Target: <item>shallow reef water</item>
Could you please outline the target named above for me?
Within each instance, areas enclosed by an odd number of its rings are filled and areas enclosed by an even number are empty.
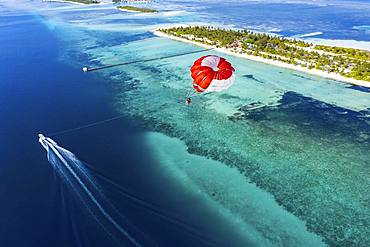
[[[333,106],[291,92],[285,93],[278,106],[266,106],[249,111],[241,107],[242,114],[233,120],[207,107],[209,103],[207,99],[196,99],[192,106],[187,109],[180,102],[176,102],[181,96],[164,87],[153,90],[153,87],[139,87],[122,95],[121,108],[137,117],[141,118],[149,128],[185,140],[189,152],[220,161],[239,170],[244,175],[259,186],[272,193],[278,202],[290,211],[306,221],[309,228],[324,237],[330,245],[350,245],[365,246],[368,241],[368,230],[369,218],[368,213],[369,169],[368,156],[370,132],[368,118],[361,113]]]
[[[179,58],[153,62],[124,67],[121,74],[111,71],[101,72],[106,76],[111,76],[112,82],[120,92],[116,98],[116,105],[118,109],[140,120],[148,129],[158,131],[183,140],[188,148],[188,152],[219,161],[231,167],[235,167],[249,180],[272,194],[279,203],[295,215],[306,222],[308,229],[322,236],[330,246],[356,245],[365,247],[369,241],[368,226],[370,222],[368,201],[369,181],[369,141],[370,135],[368,109],[370,99],[368,93],[337,82],[305,75],[298,77],[291,71],[273,67],[245,60],[228,57],[236,65],[238,74],[252,73],[253,77],[238,77],[234,87],[227,92],[194,97],[192,105],[185,108],[183,101],[191,83],[187,75],[192,61],[196,59],[195,54]],[[123,56],[156,56],[173,52],[199,49],[195,47],[161,39],[148,41],[148,47],[143,51],[136,47],[144,45],[139,42],[123,47],[126,51],[131,49],[137,53]],[[227,201],[222,202],[226,207],[233,208]],[[121,49],[116,47],[115,53],[120,55]],[[255,82],[256,77],[266,83]],[[166,46],[165,52],[157,48]]]
[[[368,215],[369,167],[369,139],[370,135],[368,109],[364,107],[369,99],[366,92],[354,90],[336,82],[320,79],[315,82],[321,86],[321,90],[317,95],[310,89],[312,77],[303,84],[298,93],[291,90],[297,82],[291,71],[285,69],[281,75],[289,82],[286,87],[277,84],[278,90],[270,90],[272,86],[254,82],[252,78],[238,79],[234,89],[224,93],[194,97],[194,103],[189,107],[185,107],[182,102],[190,81],[182,75],[189,73],[181,64],[184,60],[191,61],[195,57],[188,57],[174,63],[167,61],[154,64],[144,64],[125,71],[130,77],[120,77],[119,82],[124,89],[117,99],[117,106],[122,110],[142,120],[148,128],[179,138],[186,142],[189,152],[220,161],[232,167],[237,167],[239,171],[258,186],[272,193],[277,201],[292,213],[306,221],[309,229],[324,237],[326,242],[332,246],[349,245],[366,246],[369,240],[368,226],[370,220]],[[332,100],[335,96],[324,91],[326,86],[334,88],[341,93],[361,95],[364,105],[352,105],[353,110],[338,105],[347,105],[345,94],[336,105]],[[265,81],[272,81],[266,76],[258,75]],[[263,71],[265,65],[253,64],[249,67],[260,66]],[[270,70],[281,70],[275,67]],[[247,64],[254,62],[242,61]],[[253,74],[259,74],[258,70]]]
[[[194,191],[201,196],[202,200],[206,201],[210,208],[216,208],[218,213],[227,219],[227,222],[231,222],[234,229],[250,241],[253,246],[325,246],[321,238],[315,234],[307,231],[305,223],[276,203],[272,195],[261,189],[247,179],[239,172],[237,168],[231,168],[220,162],[197,155],[188,153],[185,143],[175,138],[171,138],[162,134],[150,132],[144,136],[151,150],[151,154],[155,159],[159,161],[160,167],[163,173],[168,173],[175,177],[189,191]]]

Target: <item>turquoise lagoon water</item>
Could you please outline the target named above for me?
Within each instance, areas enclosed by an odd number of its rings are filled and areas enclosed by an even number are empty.
[[[307,222],[308,228],[326,238],[327,242],[332,245],[350,245],[354,244],[366,246],[368,239],[369,210],[366,198],[369,190],[369,110],[370,100],[368,92],[354,89],[347,85],[335,82],[232,57],[227,57],[237,68],[238,78],[234,87],[224,93],[194,98],[194,104],[188,109],[183,106],[184,93],[189,86],[189,79],[183,77],[195,56],[190,56],[174,61],[159,62],[132,67],[125,69],[126,78],[133,78],[121,83],[125,89],[117,99],[120,108],[136,117],[140,117],[149,128],[156,130],[181,139],[187,144],[189,152],[220,161],[227,165],[238,168],[240,173],[262,188],[272,193],[278,202],[291,212]],[[204,190],[211,194],[217,191],[213,198],[242,218],[247,218],[251,215],[247,209],[237,207],[250,197],[231,200],[228,196],[237,196],[228,192],[220,193],[220,187],[205,186]],[[158,38],[157,42],[150,41],[146,44],[134,44],[132,50],[137,50],[134,46],[151,47],[150,44],[161,44],[168,49],[176,46],[175,50],[196,49],[190,46]],[[215,176],[210,175],[203,179],[211,182]],[[256,110],[249,110],[250,106],[262,107]],[[190,165],[183,170],[196,169]],[[160,50],[153,47],[150,53]],[[132,46],[127,46],[124,50],[130,50]]]
[[[225,92],[194,97],[191,107],[184,107],[184,98],[191,85],[189,69],[193,61],[202,54],[196,54],[163,60],[131,65],[98,72],[96,76],[107,80],[109,85],[115,90],[114,103],[117,111],[128,114],[149,131],[144,135],[145,145],[152,157],[158,160],[158,169],[164,174],[174,178],[189,193],[195,193],[248,239],[260,246],[319,246],[327,244],[331,246],[368,246],[370,242],[369,192],[370,188],[370,95],[367,89],[222,54],[210,53],[227,57],[237,70],[237,79],[233,87]],[[62,4],[50,5],[41,10],[44,23],[57,34],[64,50],[59,59],[76,67],[100,65],[162,56],[201,49],[195,46],[153,36],[149,31],[156,27],[180,22],[195,23],[203,22],[205,15],[211,21],[221,24],[219,19],[209,17],[206,12],[200,16],[194,12],[208,9],[191,2],[174,1],[161,5],[155,2],[153,6],[168,11],[156,14],[135,14],[118,12],[111,6],[91,7],[66,7]],[[60,6],[58,10],[49,10],[56,7]]]

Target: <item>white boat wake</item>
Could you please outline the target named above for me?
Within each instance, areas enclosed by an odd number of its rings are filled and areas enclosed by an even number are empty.
[[[51,139],[39,134],[39,141],[47,152],[48,161],[50,163],[66,182],[69,187],[73,190],[92,216],[103,229],[107,232],[110,237],[116,241],[119,245],[123,246],[127,245],[128,242],[135,246],[143,246],[116,220],[125,221],[123,218],[104,196],[93,179],[85,168],[83,163],[77,159],[75,155],[67,150],[59,146],[56,142]],[[126,220],[125,225],[129,224]]]
[[[107,234],[121,246],[142,246],[146,243],[156,246],[156,242],[132,224],[120,214],[104,195],[97,183],[86,168],[88,165],[80,161],[74,154],[60,146],[52,139],[39,134],[39,141],[47,152],[47,157],[49,162],[74,193],[75,193],[87,210],[100,226],[105,230]],[[140,206],[144,210],[152,215],[159,217],[164,220],[183,230],[183,233],[191,236],[199,240],[205,246],[212,246],[216,245],[214,240],[200,234],[197,229],[183,221],[176,216],[172,215],[168,212],[163,212],[160,206],[155,205],[140,198],[127,191],[118,184],[101,174],[95,174],[100,178],[106,182],[121,195]],[[140,241],[135,238],[132,233],[139,237]],[[125,229],[129,228],[130,232]]]

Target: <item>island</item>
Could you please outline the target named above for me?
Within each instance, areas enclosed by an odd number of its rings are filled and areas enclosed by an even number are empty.
[[[158,11],[156,10],[147,8],[143,8],[132,6],[128,6],[128,5],[126,6],[117,6],[118,9],[123,11],[134,12],[152,13],[156,13]]]
[[[100,2],[96,0],[42,0],[45,2],[60,2],[65,3],[82,4],[100,4]]]
[[[248,30],[232,30],[209,26],[179,26],[173,27],[163,28],[153,31],[157,35],[185,42],[190,42],[208,48],[213,48],[218,51],[266,63],[297,70],[341,81],[363,86],[370,87],[370,51],[350,48],[313,44],[304,41],[271,34],[253,32]]]

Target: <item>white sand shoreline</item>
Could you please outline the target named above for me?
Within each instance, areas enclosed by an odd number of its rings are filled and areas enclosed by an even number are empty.
[[[334,46],[338,46],[347,48],[351,48],[363,50],[370,51],[370,42],[368,41],[347,40],[333,39],[325,39],[312,37],[308,37],[305,41],[310,43],[322,45]]]
[[[251,60],[268,64],[276,66],[294,70],[322,77],[346,83],[370,88],[370,82],[365,81],[361,80],[357,80],[352,78],[345,77],[339,74],[327,72],[315,69],[309,69],[301,66],[290,64],[284,63],[279,61],[273,60],[251,55],[237,53],[226,49],[227,48],[218,48],[215,46],[207,45],[199,42],[193,41],[178,37],[166,34],[157,29],[152,31],[156,36],[167,38],[183,42],[192,44],[208,49],[213,49],[216,51],[220,52],[234,56],[240,57]],[[185,24],[181,26],[186,26]],[[168,28],[170,27],[165,27]]]

